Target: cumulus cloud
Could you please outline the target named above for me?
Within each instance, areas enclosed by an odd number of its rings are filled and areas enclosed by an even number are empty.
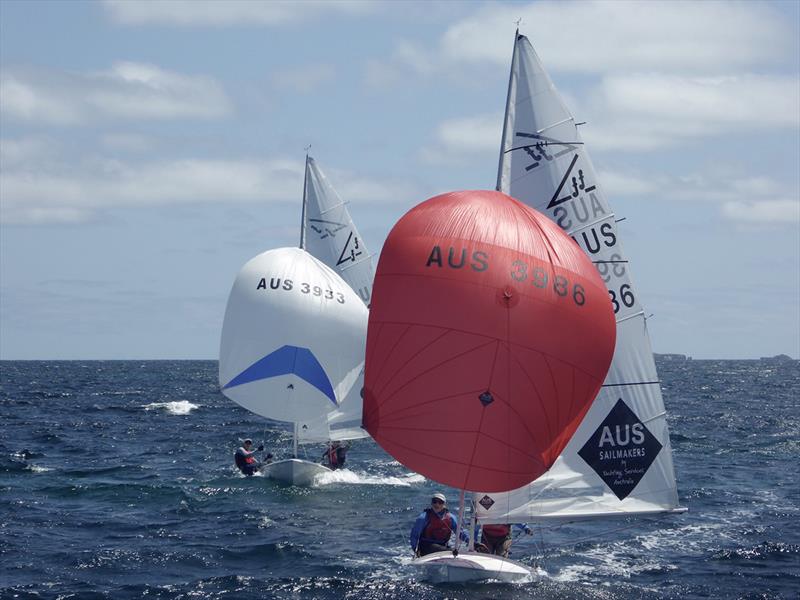
[[[612,202],[614,197],[640,197],[673,203],[680,202],[686,205],[695,205],[699,202],[716,205],[722,218],[729,221],[741,224],[770,225],[800,225],[800,191],[771,178],[762,176],[746,177],[736,177],[722,171],[700,174],[689,174],[680,177],[602,170],[597,173],[605,192]]]
[[[595,148],[605,150],[651,150],[683,142],[689,139],[734,133],[797,128],[800,124],[800,82],[796,77],[751,75],[720,77],[685,77],[652,74],[644,76],[615,76],[606,78],[586,96],[591,99],[581,107],[579,114],[590,122],[583,132],[585,140]]]
[[[596,0],[563,2],[545,1],[525,5],[489,3],[470,16],[451,25],[439,41],[438,47],[425,50],[405,48],[395,59],[423,51],[428,57],[427,70],[431,61],[441,56],[441,68],[458,63],[481,62],[506,65],[509,61],[514,23],[521,17],[521,30],[541,52],[543,60],[552,71],[606,72],[638,70],[682,71],[712,73],[746,67],[787,56],[793,43],[791,30],[783,21],[780,14],[764,3],[720,2],[702,2],[692,3],[667,1],[625,2]]]
[[[217,118],[230,114],[231,104],[221,86],[210,77],[181,74],[165,70],[153,65],[129,62],[118,62],[107,71],[79,73],[40,71],[17,69],[5,69],[0,77],[0,108],[7,117],[28,121],[65,125],[80,124],[99,117],[122,119],[138,119]]]
[[[302,193],[304,167],[301,161],[280,159],[263,161],[248,159],[231,160],[187,159],[152,162],[126,162],[97,157],[75,162],[63,159],[43,163],[41,153],[36,156],[28,152],[29,162],[6,165],[0,173],[0,219],[5,223],[72,223],[86,221],[105,211],[121,207],[149,207],[158,205],[212,202],[224,203],[247,202],[297,202]],[[344,200],[385,203],[402,202],[419,195],[407,186],[390,181],[383,182],[337,172],[337,189]],[[19,152],[24,144],[9,140],[0,140],[4,155]]]
[[[214,27],[237,25],[251,26],[255,25],[268,26],[299,22],[310,19],[318,19],[327,14],[362,14],[373,9],[371,3],[355,0],[304,0],[300,2],[292,0],[204,0],[200,2],[193,0],[174,0],[159,2],[135,2],[128,0],[105,0],[103,4],[111,18],[116,22],[126,25],[167,25],[193,27],[197,26]]]
[[[421,149],[421,159],[431,164],[446,164],[467,161],[480,156],[490,157],[497,154],[499,150],[502,131],[502,115],[498,113],[486,114],[445,120],[436,127],[434,139],[431,144]]]

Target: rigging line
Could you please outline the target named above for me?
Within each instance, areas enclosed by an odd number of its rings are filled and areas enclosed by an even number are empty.
[[[655,381],[631,382],[626,383],[604,384],[602,386],[603,388],[610,387],[639,386],[650,385],[661,385],[660,379]]]
[[[627,260],[592,260],[593,264],[612,264],[625,263],[629,263],[629,261]]]

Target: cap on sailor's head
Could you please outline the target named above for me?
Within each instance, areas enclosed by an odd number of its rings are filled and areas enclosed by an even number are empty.
[[[248,444],[248,443],[252,444],[252,440],[248,438],[249,439],[245,439],[243,443]]]
[[[438,499],[442,501],[444,503],[446,503],[446,499],[445,495],[439,492],[435,493],[431,496],[432,501],[434,499]]]

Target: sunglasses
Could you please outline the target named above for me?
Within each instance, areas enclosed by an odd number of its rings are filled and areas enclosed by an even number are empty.
[[[433,504],[444,504],[444,502],[442,500],[438,499],[432,499],[431,502]]]

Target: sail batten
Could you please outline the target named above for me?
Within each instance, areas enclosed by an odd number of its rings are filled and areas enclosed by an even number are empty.
[[[617,335],[614,357],[604,384],[573,436],[548,472],[528,485],[505,493],[475,494],[478,521],[492,523],[600,518],[608,516],[680,512],[666,415],[642,307],[630,277],[630,267],[622,248],[616,220],[597,178],[575,122],[526,37],[517,34],[509,83],[510,94],[507,104],[498,175],[499,189],[546,215],[569,235],[593,262],[606,287],[616,315]],[[560,152],[547,153],[539,143],[516,148],[513,141],[546,131],[551,138],[576,141]]]

